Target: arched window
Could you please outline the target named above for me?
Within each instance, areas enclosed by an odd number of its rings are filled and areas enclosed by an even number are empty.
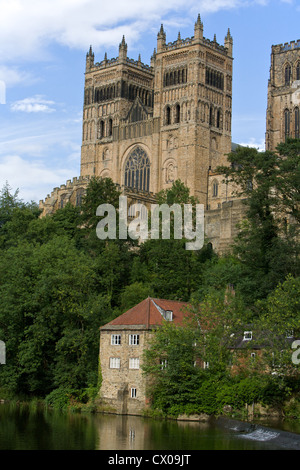
[[[77,191],[76,196],[76,205],[77,207],[81,206],[82,202],[82,199],[84,195],[84,190],[85,189],[81,188]]]
[[[299,109],[297,106],[295,109],[294,119],[295,117],[295,138],[299,139],[300,134],[299,125]]]
[[[290,84],[291,74],[291,66],[289,65],[288,64],[285,68],[285,85],[289,85]]]
[[[124,183],[126,187],[130,187],[139,190],[149,192],[150,182],[150,162],[148,157],[145,151],[140,147],[136,146],[132,151],[128,157],[125,166],[125,179]]]
[[[102,139],[104,136],[104,121],[102,120],[98,122],[98,139]]]
[[[112,119],[109,119],[108,124],[108,136],[112,136],[112,127],[113,123]]]
[[[290,133],[290,113],[288,109],[286,109],[284,113],[284,127],[285,139],[287,139],[289,137]]]
[[[215,181],[213,183],[213,197],[217,197],[218,195],[218,183],[219,182]]]
[[[166,125],[172,124],[171,123],[171,111],[169,106],[167,106],[166,109]]]
[[[221,112],[219,109],[217,112],[217,118],[216,127],[219,128],[220,128],[221,122]]]
[[[214,118],[213,109],[211,105],[209,112],[209,125],[212,126],[214,125]]]
[[[175,122],[178,123],[180,122],[180,106],[181,105],[177,104],[175,110]]]

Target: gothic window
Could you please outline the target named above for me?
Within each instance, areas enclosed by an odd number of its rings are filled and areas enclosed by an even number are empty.
[[[171,110],[169,106],[167,106],[166,109],[166,125],[172,124],[171,123]]]
[[[104,122],[102,119],[100,122],[99,120],[98,127],[98,139],[102,139],[104,136]]]
[[[284,113],[284,127],[285,139],[287,139],[289,137],[290,133],[290,114],[289,110],[286,109]]]
[[[164,86],[167,87],[172,85],[176,85],[186,83],[187,79],[187,69],[185,68],[181,68],[174,71],[166,72],[164,75]]]
[[[112,136],[112,123],[113,125],[112,119],[109,119],[108,126],[108,136]]]
[[[221,112],[219,109],[217,112],[217,118],[216,127],[219,128],[220,128],[221,124]]]
[[[125,179],[124,183],[126,187],[129,187],[144,191],[149,192],[150,182],[150,162],[148,157],[145,151],[141,147],[137,146],[132,150],[126,162],[125,167]]]
[[[300,80],[300,62],[297,63],[296,72],[296,80]]]
[[[209,112],[209,125],[212,126],[214,125],[214,120],[213,109],[211,105]]]
[[[218,183],[219,182],[215,181],[213,183],[213,197],[217,197],[218,195]]]
[[[81,206],[82,200],[84,194],[84,190],[82,188],[78,190],[76,194],[76,205],[77,207]]]
[[[177,104],[175,110],[175,122],[178,123],[180,122],[180,106],[181,105]]]
[[[297,107],[296,106],[294,115],[295,121],[295,138],[299,139],[300,135],[299,124],[299,108]]]
[[[206,84],[222,90],[224,89],[224,78],[223,74],[214,70],[207,68],[206,71]]]
[[[291,66],[289,65],[288,64],[285,68],[285,85],[289,85],[290,84],[291,74]]]

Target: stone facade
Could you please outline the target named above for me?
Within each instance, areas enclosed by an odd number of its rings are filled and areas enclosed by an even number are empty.
[[[123,194],[128,196],[129,202],[155,204],[155,195],[161,190],[170,188],[176,179],[180,179],[205,207],[205,235],[217,251],[223,252],[229,249],[236,231],[236,223],[242,218],[244,206],[234,195],[234,187],[223,182],[223,175],[215,173],[217,166],[227,164],[227,154],[236,147],[231,141],[232,83],[233,42],[229,29],[223,45],[203,37],[203,26],[199,14],[194,29],[194,36],[182,40],[179,33],[177,40],[171,43],[166,43],[166,35],[162,25],[157,37],[157,47],[154,51],[150,65],[143,64],[140,58],[136,61],[127,57],[127,47],[124,36],[120,44],[118,58],[108,59],[106,53],[103,61],[96,62],[91,46],[86,58],[81,159],[81,175],[56,188],[40,203],[41,217],[52,213],[69,202],[78,206],[91,177],[110,177],[119,187]]]
[[[100,393],[100,403],[103,408],[111,412],[121,414],[141,414],[148,406],[146,389],[147,382],[141,368],[143,359],[143,353],[154,330],[165,321],[171,321],[179,325],[187,314],[185,310],[187,303],[181,302],[148,298],[111,322],[100,328],[100,361],[102,382]]]
[[[300,138],[300,124],[299,120],[300,100],[300,40],[283,44],[272,46],[270,72],[270,76],[268,84],[268,100],[266,126],[266,150],[274,151],[279,143],[285,141],[287,137]]]
[[[92,47],[87,55],[86,63],[81,164],[81,175],[110,176],[119,186],[132,187],[156,193],[171,186],[175,180],[179,179],[186,184],[201,203],[207,204],[208,171],[221,164],[226,164],[226,154],[231,151],[232,75],[232,39],[229,30],[223,45],[218,44],[215,38],[211,41],[203,37],[203,25],[199,16],[195,25],[193,38],[182,39],[179,34],[177,41],[166,43],[166,35],[162,25],[157,37],[157,47],[152,56],[150,66],[128,58],[124,36],[119,46],[119,54],[117,58],[107,59],[106,54],[103,61],[95,63]],[[130,166],[136,170],[135,174],[130,170]]]

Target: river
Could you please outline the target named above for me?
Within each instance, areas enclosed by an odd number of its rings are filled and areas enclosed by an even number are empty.
[[[213,419],[207,423],[195,422],[151,419],[142,417],[76,413],[65,413],[46,408],[23,404],[18,405],[6,403],[0,405],[0,450],[117,450],[121,451],[154,450],[237,450],[300,449],[300,429],[298,420],[291,429],[285,423],[278,423],[271,427],[242,423],[238,421],[223,419]]]

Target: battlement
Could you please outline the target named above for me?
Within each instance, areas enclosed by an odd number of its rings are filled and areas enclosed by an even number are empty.
[[[283,44],[273,45],[272,48],[272,52],[276,53],[290,51],[288,50],[299,49],[300,47],[300,39],[299,39],[296,41],[294,40],[288,43],[288,42]]]
[[[119,57],[108,59],[105,56],[104,60],[95,63],[93,68],[91,69],[103,69],[117,65],[118,65],[122,62],[119,59]],[[143,71],[152,72],[153,72],[153,67],[146,64],[145,64],[139,60],[137,60],[131,59],[127,57],[126,60],[126,64],[127,64]]]

